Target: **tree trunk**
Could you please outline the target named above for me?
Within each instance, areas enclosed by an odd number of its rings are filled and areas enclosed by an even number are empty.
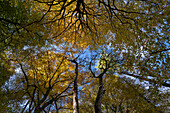
[[[103,76],[99,76],[99,87],[97,95],[95,102],[95,113],[102,113],[101,106],[102,99],[104,94],[103,80]]]
[[[42,111],[40,107],[36,107],[34,113],[41,113],[41,111]]]
[[[75,73],[74,85],[73,92],[73,113],[79,113],[79,109],[78,98],[78,87],[77,83],[78,71],[78,63],[77,62],[73,62],[76,64]]]

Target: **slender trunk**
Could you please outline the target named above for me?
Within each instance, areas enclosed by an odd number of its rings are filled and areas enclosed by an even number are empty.
[[[34,113],[41,113],[41,111],[42,111],[40,107],[36,107]]]
[[[78,71],[78,63],[76,62],[74,63],[76,64],[75,73],[74,85],[73,92],[73,113],[79,113],[79,109],[78,100],[78,87],[77,83]]]
[[[95,102],[95,113],[102,113],[101,106],[102,99],[104,94],[103,80],[103,76],[99,76],[99,87],[97,95]]]

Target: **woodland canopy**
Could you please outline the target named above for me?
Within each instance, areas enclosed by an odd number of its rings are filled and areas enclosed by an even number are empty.
[[[79,113],[134,113],[139,112],[143,113],[170,112],[169,100],[170,86],[170,11],[170,4],[169,0],[0,0],[0,111],[4,113]]]

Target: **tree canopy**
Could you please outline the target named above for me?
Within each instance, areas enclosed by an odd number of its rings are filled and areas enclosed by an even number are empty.
[[[130,112],[167,112],[169,109],[168,105],[170,82],[170,40],[169,35],[170,9],[168,0],[0,0],[0,45],[0,95],[1,99],[0,108],[4,112],[33,112],[37,113],[44,112],[56,112],[91,113]]]

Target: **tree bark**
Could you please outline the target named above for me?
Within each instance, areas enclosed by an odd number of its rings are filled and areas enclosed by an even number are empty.
[[[73,113],[79,113],[79,109],[78,98],[78,87],[77,83],[78,71],[78,63],[75,61],[74,63],[76,64],[75,73],[74,85],[73,92]]]
[[[99,88],[95,102],[95,113],[102,113],[101,106],[102,99],[104,94],[103,80],[103,76],[99,76]]]

